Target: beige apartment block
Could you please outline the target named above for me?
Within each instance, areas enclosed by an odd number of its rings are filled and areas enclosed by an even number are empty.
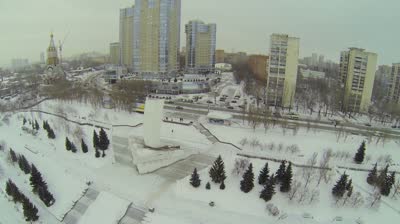
[[[371,99],[377,63],[377,53],[366,52],[364,49],[356,48],[351,48],[347,51],[341,52],[340,65],[340,79],[342,86],[343,95],[342,108],[343,112],[357,112],[366,113],[371,103]]]
[[[117,43],[111,43],[110,45],[109,54],[110,60],[110,64],[117,65],[121,64],[120,63],[120,46],[119,42],[115,42]]]
[[[288,107],[293,107],[296,87],[298,63],[299,51],[299,45],[300,39],[295,37],[291,37],[286,34],[272,34],[270,42],[269,67],[267,86],[267,98],[269,106],[270,105]]]
[[[133,65],[133,45],[134,13],[134,7],[128,7],[130,8],[125,8],[120,10],[120,33],[119,37],[120,41],[119,43],[120,47],[120,54],[119,61],[120,63],[128,68],[132,69]]]
[[[216,37],[216,24],[206,24],[201,21],[194,20],[189,22],[185,27],[186,39],[186,54],[185,58],[186,64],[186,71],[194,73],[207,73],[215,71],[215,59]]]

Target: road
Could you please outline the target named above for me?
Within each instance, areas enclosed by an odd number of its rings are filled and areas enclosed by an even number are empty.
[[[278,118],[270,116],[267,119],[271,122],[275,121],[278,124],[285,123],[289,125],[294,125],[298,127],[314,128],[319,129],[331,131],[348,131],[355,134],[359,134],[367,136],[371,135],[375,136],[383,134],[387,136],[385,137],[398,139],[400,136],[400,132],[398,131],[387,128],[383,128],[367,127],[363,125],[360,125],[347,122],[342,123],[336,127],[330,122],[326,121],[320,121],[309,119],[300,118],[299,120],[292,120],[284,118]],[[185,114],[195,114],[199,116],[206,115],[208,114],[208,109],[216,111],[227,112],[231,113],[234,119],[242,119],[242,111],[228,109],[214,106],[176,102],[173,104],[168,104],[163,107],[166,109],[171,110],[175,112],[174,114],[178,113]],[[176,109],[176,106],[180,106],[184,109]],[[258,114],[260,116],[264,115]]]

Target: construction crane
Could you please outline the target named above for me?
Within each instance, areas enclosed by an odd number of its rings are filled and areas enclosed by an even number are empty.
[[[62,52],[63,46],[70,32],[68,32],[65,36],[62,42],[60,40],[59,43],[60,59],[60,63],[62,66]]]

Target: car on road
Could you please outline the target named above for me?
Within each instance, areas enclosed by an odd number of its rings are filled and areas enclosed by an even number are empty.
[[[236,102],[238,101],[235,100],[231,101],[231,103],[238,103]]]
[[[368,123],[363,124],[368,127],[369,127],[373,126],[369,123]]]
[[[212,101],[208,100],[207,102],[208,104],[212,104]]]
[[[238,107],[242,109],[244,108],[244,105],[239,105]]]
[[[232,106],[227,106],[227,108],[233,110],[235,108]]]
[[[288,118],[294,120],[298,120],[299,119],[299,115],[295,113],[291,112],[292,113],[288,113]]]
[[[181,110],[185,109],[181,106],[177,106],[176,109]]]
[[[164,102],[167,104],[174,104],[174,101],[168,100]]]

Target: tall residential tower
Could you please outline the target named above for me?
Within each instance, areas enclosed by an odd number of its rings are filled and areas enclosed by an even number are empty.
[[[185,27],[186,39],[186,54],[185,58],[186,64],[186,71],[196,73],[206,73],[213,72],[215,69],[216,57],[215,53],[216,49],[216,24],[206,24],[201,21],[194,20],[189,22]]]
[[[299,51],[299,38],[291,37],[285,34],[272,34],[271,37],[270,45],[269,66],[267,86],[267,96],[268,104],[271,105],[287,107],[293,107],[294,103],[294,98],[296,86]]]
[[[120,25],[119,30],[120,28],[119,41],[120,48],[119,52],[120,56],[120,63],[130,69],[133,69],[133,40],[134,8],[132,7],[128,7],[130,8],[125,8],[120,10]]]
[[[179,62],[180,34],[181,0],[136,0],[134,8],[133,51],[133,72],[143,74],[155,74],[164,75],[178,71]]]
[[[347,112],[367,112],[370,105],[377,63],[377,53],[366,52],[364,49],[356,48],[351,48],[347,51],[341,52],[340,65],[340,80],[342,87],[343,94],[342,107],[342,111]]]
[[[400,105],[400,63],[395,63],[392,65],[391,78],[390,76],[389,92],[388,96],[389,98],[389,102],[395,104]]]

